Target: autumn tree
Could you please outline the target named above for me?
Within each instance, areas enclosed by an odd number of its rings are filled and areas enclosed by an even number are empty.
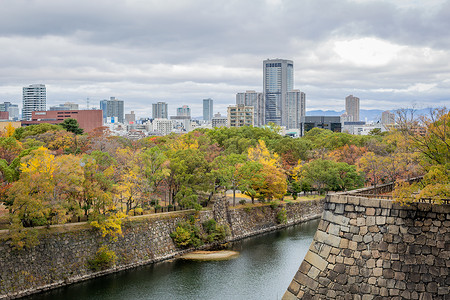
[[[46,225],[66,222],[71,216],[79,213],[75,200],[79,191],[82,180],[82,170],[75,157],[64,157],[56,158],[50,153],[48,149],[42,147],[33,151],[27,156],[23,158],[20,168],[21,171],[19,180],[13,183],[9,193],[9,208],[13,216],[17,217],[24,226]]]

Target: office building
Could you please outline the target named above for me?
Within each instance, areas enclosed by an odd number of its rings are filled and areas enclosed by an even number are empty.
[[[353,122],[358,122],[360,117],[360,99],[357,97],[352,96],[354,95],[350,95],[345,98],[345,110],[347,114],[347,115],[351,116]]]
[[[32,84],[27,87],[23,87],[23,99],[22,120],[30,120],[32,115],[32,111],[46,111],[46,88],[44,84]]]
[[[298,90],[294,90],[286,92],[286,103],[284,111],[286,115],[286,129],[295,129],[300,128],[301,117],[306,115],[305,110],[305,106],[306,98],[305,93]]]
[[[152,104],[152,118],[155,119],[168,119],[168,104],[164,102],[158,102]]]
[[[5,111],[0,111],[0,121],[8,121],[9,119],[9,112]]]
[[[210,122],[213,116],[213,100],[210,98],[206,99],[203,99],[203,120],[209,122]]]
[[[263,61],[263,89],[265,105],[265,124],[272,122],[278,125],[285,126],[287,117],[283,111],[286,105],[286,98],[287,92],[293,90],[294,75],[293,70],[293,61],[281,59],[269,59]]]
[[[232,127],[253,126],[254,124],[254,119],[253,106],[246,106],[242,104],[238,104],[238,105],[228,107],[227,124],[228,127]]]
[[[177,116],[182,116],[191,117],[191,111],[189,107],[190,106],[184,105],[181,107],[177,108]]]
[[[19,108],[17,104],[13,104],[9,102],[3,102],[5,103],[0,103],[0,111],[7,112],[9,113],[9,120],[13,120],[15,121],[19,120]]]
[[[126,124],[134,124],[136,120],[136,116],[133,110],[132,112],[131,110],[130,114],[125,114],[125,120]]]
[[[58,106],[52,106],[48,109],[51,111],[60,110],[79,110],[79,105],[75,103],[67,102],[66,103],[57,105]]]
[[[156,118],[158,119],[154,119],[152,123],[153,127],[153,131],[154,131],[162,135],[167,135],[171,133],[173,128],[173,121],[166,119],[162,119]]]
[[[301,135],[302,137],[305,133],[314,128],[319,128],[326,129],[330,130],[334,132],[341,132],[342,125],[340,116],[301,116],[300,129]]]
[[[103,112],[103,122],[106,123],[124,123],[124,101],[116,99],[115,97],[110,97],[110,100],[101,100],[100,103],[100,108]]]
[[[103,126],[103,114],[102,110],[61,110],[59,111],[36,111],[32,112],[31,120],[26,120],[22,121],[22,126],[26,126],[40,124],[44,123],[55,124],[55,125],[61,123],[68,118],[72,118],[78,121],[79,125],[85,132],[89,132],[96,128]]]
[[[381,117],[381,124],[387,125],[394,124],[395,122],[395,114],[390,112],[391,111],[383,111]]]
[[[241,104],[247,106],[253,106],[254,110],[254,126],[261,126],[265,125],[265,121],[264,114],[265,116],[264,94],[251,90],[249,90],[243,93],[236,93],[236,105]]]
[[[221,127],[226,127],[227,125],[227,117],[223,116],[219,113],[218,113],[216,114],[215,114],[211,121],[212,127],[212,128]]]

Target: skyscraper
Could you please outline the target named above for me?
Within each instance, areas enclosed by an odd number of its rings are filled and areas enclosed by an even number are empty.
[[[5,103],[0,103],[0,111],[4,111],[9,113],[9,120],[18,120],[19,118],[19,108],[17,104],[13,104],[9,102],[3,102]]]
[[[32,111],[46,111],[46,88],[44,84],[32,84],[27,87],[23,87],[23,101],[22,120],[31,120],[31,115]]]
[[[300,128],[301,118],[303,116],[305,116],[305,98],[306,98],[305,94],[299,90],[293,90],[286,93],[286,105],[284,111],[286,115],[286,123],[285,125],[287,129]]]
[[[110,97],[110,100],[101,100],[100,103],[100,108],[103,112],[103,122],[106,123],[110,122],[119,123],[124,123],[124,101],[116,99],[115,97]]]
[[[257,126],[261,126],[265,124],[264,112],[265,108],[264,103],[264,93],[259,93],[251,90],[243,93],[237,93],[236,96],[236,105],[242,104],[246,106],[253,106],[254,110],[254,125]]]
[[[164,102],[158,102],[153,104],[152,105],[152,118],[155,119],[168,119],[168,104]]]
[[[354,95],[350,95],[345,98],[345,108],[347,115],[352,116],[352,121],[355,122],[359,121],[360,107],[360,99],[357,97],[352,96]]]
[[[184,116],[189,117],[191,116],[191,112],[189,106],[185,105],[184,105],[181,107],[177,108],[177,116]]]
[[[209,98],[207,99],[203,99],[203,120],[210,122],[213,116],[213,99]]]
[[[265,123],[273,122],[278,125],[285,126],[286,124],[286,115],[283,111],[286,105],[286,92],[293,90],[293,61],[281,59],[268,59],[263,62],[263,90],[265,101]]]

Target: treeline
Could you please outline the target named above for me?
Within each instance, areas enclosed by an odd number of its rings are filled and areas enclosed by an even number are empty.
[[[65,127],[46,124],[36,125],[17,129],[7,128],[0,140],[0,198],[9,212],[10,226],[25,227],[63,223],[77,216],[85,216],[99,224],[106,224],[110,218],[118,219],[131,212],[141,213],[164,202],[168,205],[177,205],[198,209],[209,202],[215,194],[230,190],[238,190],[255,200],[264,201],[282,198],[289,193],[295,198],[298,193],[315,191],[322,193],[354,189],[370,184],[374,185],[422,174],[437,166],[448,183],[448,137],[450,130],[445,133],[443,138],[422,136],[413,132],[419,125],[437,131],[448,125],[448,111],[444,109],[433,113],[434,120],[422,120],[414,125],[406,118],[399,128],[386,133],[374,131],[369,136],[356,136],[345,133],[334,133],[328,130],[314,129],[301,138],[280,137],[277,126],[229,128],[200,129],[186,134],[147,138],[137,141],[111,135],[104,127],[83,135],[72,121]],[[438,146],[429,153],[423,143],[425,138]],[[104,226],[103,231],[115,230],[113,223]]]

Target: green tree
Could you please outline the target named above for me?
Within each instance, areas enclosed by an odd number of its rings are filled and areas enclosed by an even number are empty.
[[[77,135],[83,134],[83,129],[79,127],[79,124],[77,120],[72,118],[67,118],[61,123],[60,124],[66,131],[71,132]]]

